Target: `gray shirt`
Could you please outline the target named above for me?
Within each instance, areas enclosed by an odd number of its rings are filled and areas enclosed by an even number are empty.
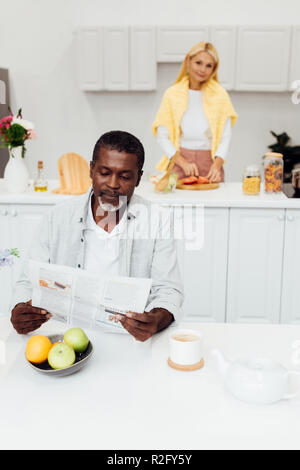
[[[172,313],[177,322],[181,317],[181,307],[183,300],[183,290],[178,267],[176,247],[172,232],[172,218],[169,211],[159,212],[158,208],[141,197],[133,195],[127,208],[127,227],[126,234],[120,240],[119,263],[119,276],[152,278],[153,282],[146,308],[146,312],[159,307],[164,308]],[[73,197],[70,201],[54,206],[44,217],[31,245],[19,278],[14,287],[12,309],[18,302],[26,302],[32,298],[32,289],[28,274],[28,259],[74,267],[80,269],[84,269],[85,253],[85,234],[87,226],[88,209],[92,188],[85,195]]]

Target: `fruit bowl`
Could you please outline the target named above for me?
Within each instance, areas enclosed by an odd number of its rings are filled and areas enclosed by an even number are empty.
[[[70,375],[78,371],[85,366],[91,357],[93,353],[93,346],[90,340],[87,349],[82,353],[75,353],[76,355],[75,363],[72,365],[63,369],[52,369],[47,360],[40,364],[35,364],[31,362],[26,359],[26,361],[31,367],[37,371],[48,375],[55,376],[65,376]],[[48,336],[48,337],[52,343],[63,341],[64,335],[59,334],[57,335],[52,335]]]

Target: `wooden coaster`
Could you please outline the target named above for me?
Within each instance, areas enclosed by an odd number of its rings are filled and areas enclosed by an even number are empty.
[[[191,371],[200,369],[204,367],[204,359],[202,358],[198,363],[191,365],[181,365],[174,363],[169,357],[167,362],[169,366],[174,369],[184,371]]]

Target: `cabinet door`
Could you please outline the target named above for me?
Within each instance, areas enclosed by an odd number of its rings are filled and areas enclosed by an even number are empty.
[[[289,88],[291,89],[295,89],[294,85],[292,84],[296,81],[298,82],[296,86],[299,91],[300,85],[300,26],[295,26],[293,29],[292,38],[292,42],[290,62]]]
[[[21,257],[15,263],[13,271],[13,284],[17,281],[20,274],[23,261],[27,253],[33,238],[44,215],[50,206],[40,205],[14,205],[9,211],[9,215],[11,220],[12,240],[14,247],[18,248]]]
[[[212,42],[217,49],[220,61],[220,65],[218,75],[220,82],[225,89],[230,90],[234,90],[235,80],[236,49],[237,28],[233,26],[216,26],[211,29]]]
[[[191,231],[191,227],[196,230],[199,237],[203,242],[195,249],[189,238],[178,242],[178,254],[179,264],[184,286],[184,302],[183,309],[185,321],[225,322],[226,294],[227,257],[228,235],[228,209],[204,209],[198,208],[198,217],[196,225],[191,218],[184,220],[184,227],[190,237]],[[203,235],[199,232],[203,230]],[[186,217],[190,217],[188,213]]]
[[[230,209],[229,249],[228,276],[227,307],[227,320],[231,322],[279,322],[280,312],[282,268],[284,231],[284,209]]]
[[[79,75],[80,89],[88,91],[95,91],[104,89],[103,57],[103,28],[99,27],[92,28],[90,27],[80,28],[78,32],[78,61]]]
[[[104,59],[105,81],[105,89],[107,90],[116,91],[129,90],[129,32],[128,27],[119,27],[108,27],[104,29]]]
[[[8,314],[10,305],[11,294],[12,278],[12,269],[7,266],[0,268],[0,314]],[[8,249],[15,248],[13,244],[11,230],[10,220],[8,207],[4,205],[0,205],[0,250],[8,248]]]
[[[154,27],[145,27],[141,26],[139,27],[132,27],[130,34],[130,86],[131,90],[156,90],[156,76],[157,72],[156,53],[156,36]]]
[[[248,91],[283,91],[288,89],[289,54],[291,31],[290,27],[284,26],[279,27],[275,26],[243,26],[239,28],[237,63],[237,80],[236,89]]]
[[[286,211],[286,227],[285,232],[284,255],[283,273],[282,292],[281,319],[281,323],[300,323],[300,291],[299,287],[300,273],[300,246],[299,242],[300,238],[300,210],[292,210],[290,209]]]
[[[157,31],[157,62],[182,62],[190,48],[195,44],[201,41],[209,41],[209,28],[204,26],[190,27],[181,27],[173,26],[167,27],[159,27]]]

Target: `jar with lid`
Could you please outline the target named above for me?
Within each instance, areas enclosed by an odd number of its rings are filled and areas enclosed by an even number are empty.
[[[247,195],[258,195],[260,192],[261,176],[259,167],[256,165],[249,165],[244,169],[243,178],[243,193]]]
[[[283,175],[283,156],[281,153],[277,153],[269,152],[264,155],[264,166],[265,188],[266,193],[279,193],[282,191]]]

